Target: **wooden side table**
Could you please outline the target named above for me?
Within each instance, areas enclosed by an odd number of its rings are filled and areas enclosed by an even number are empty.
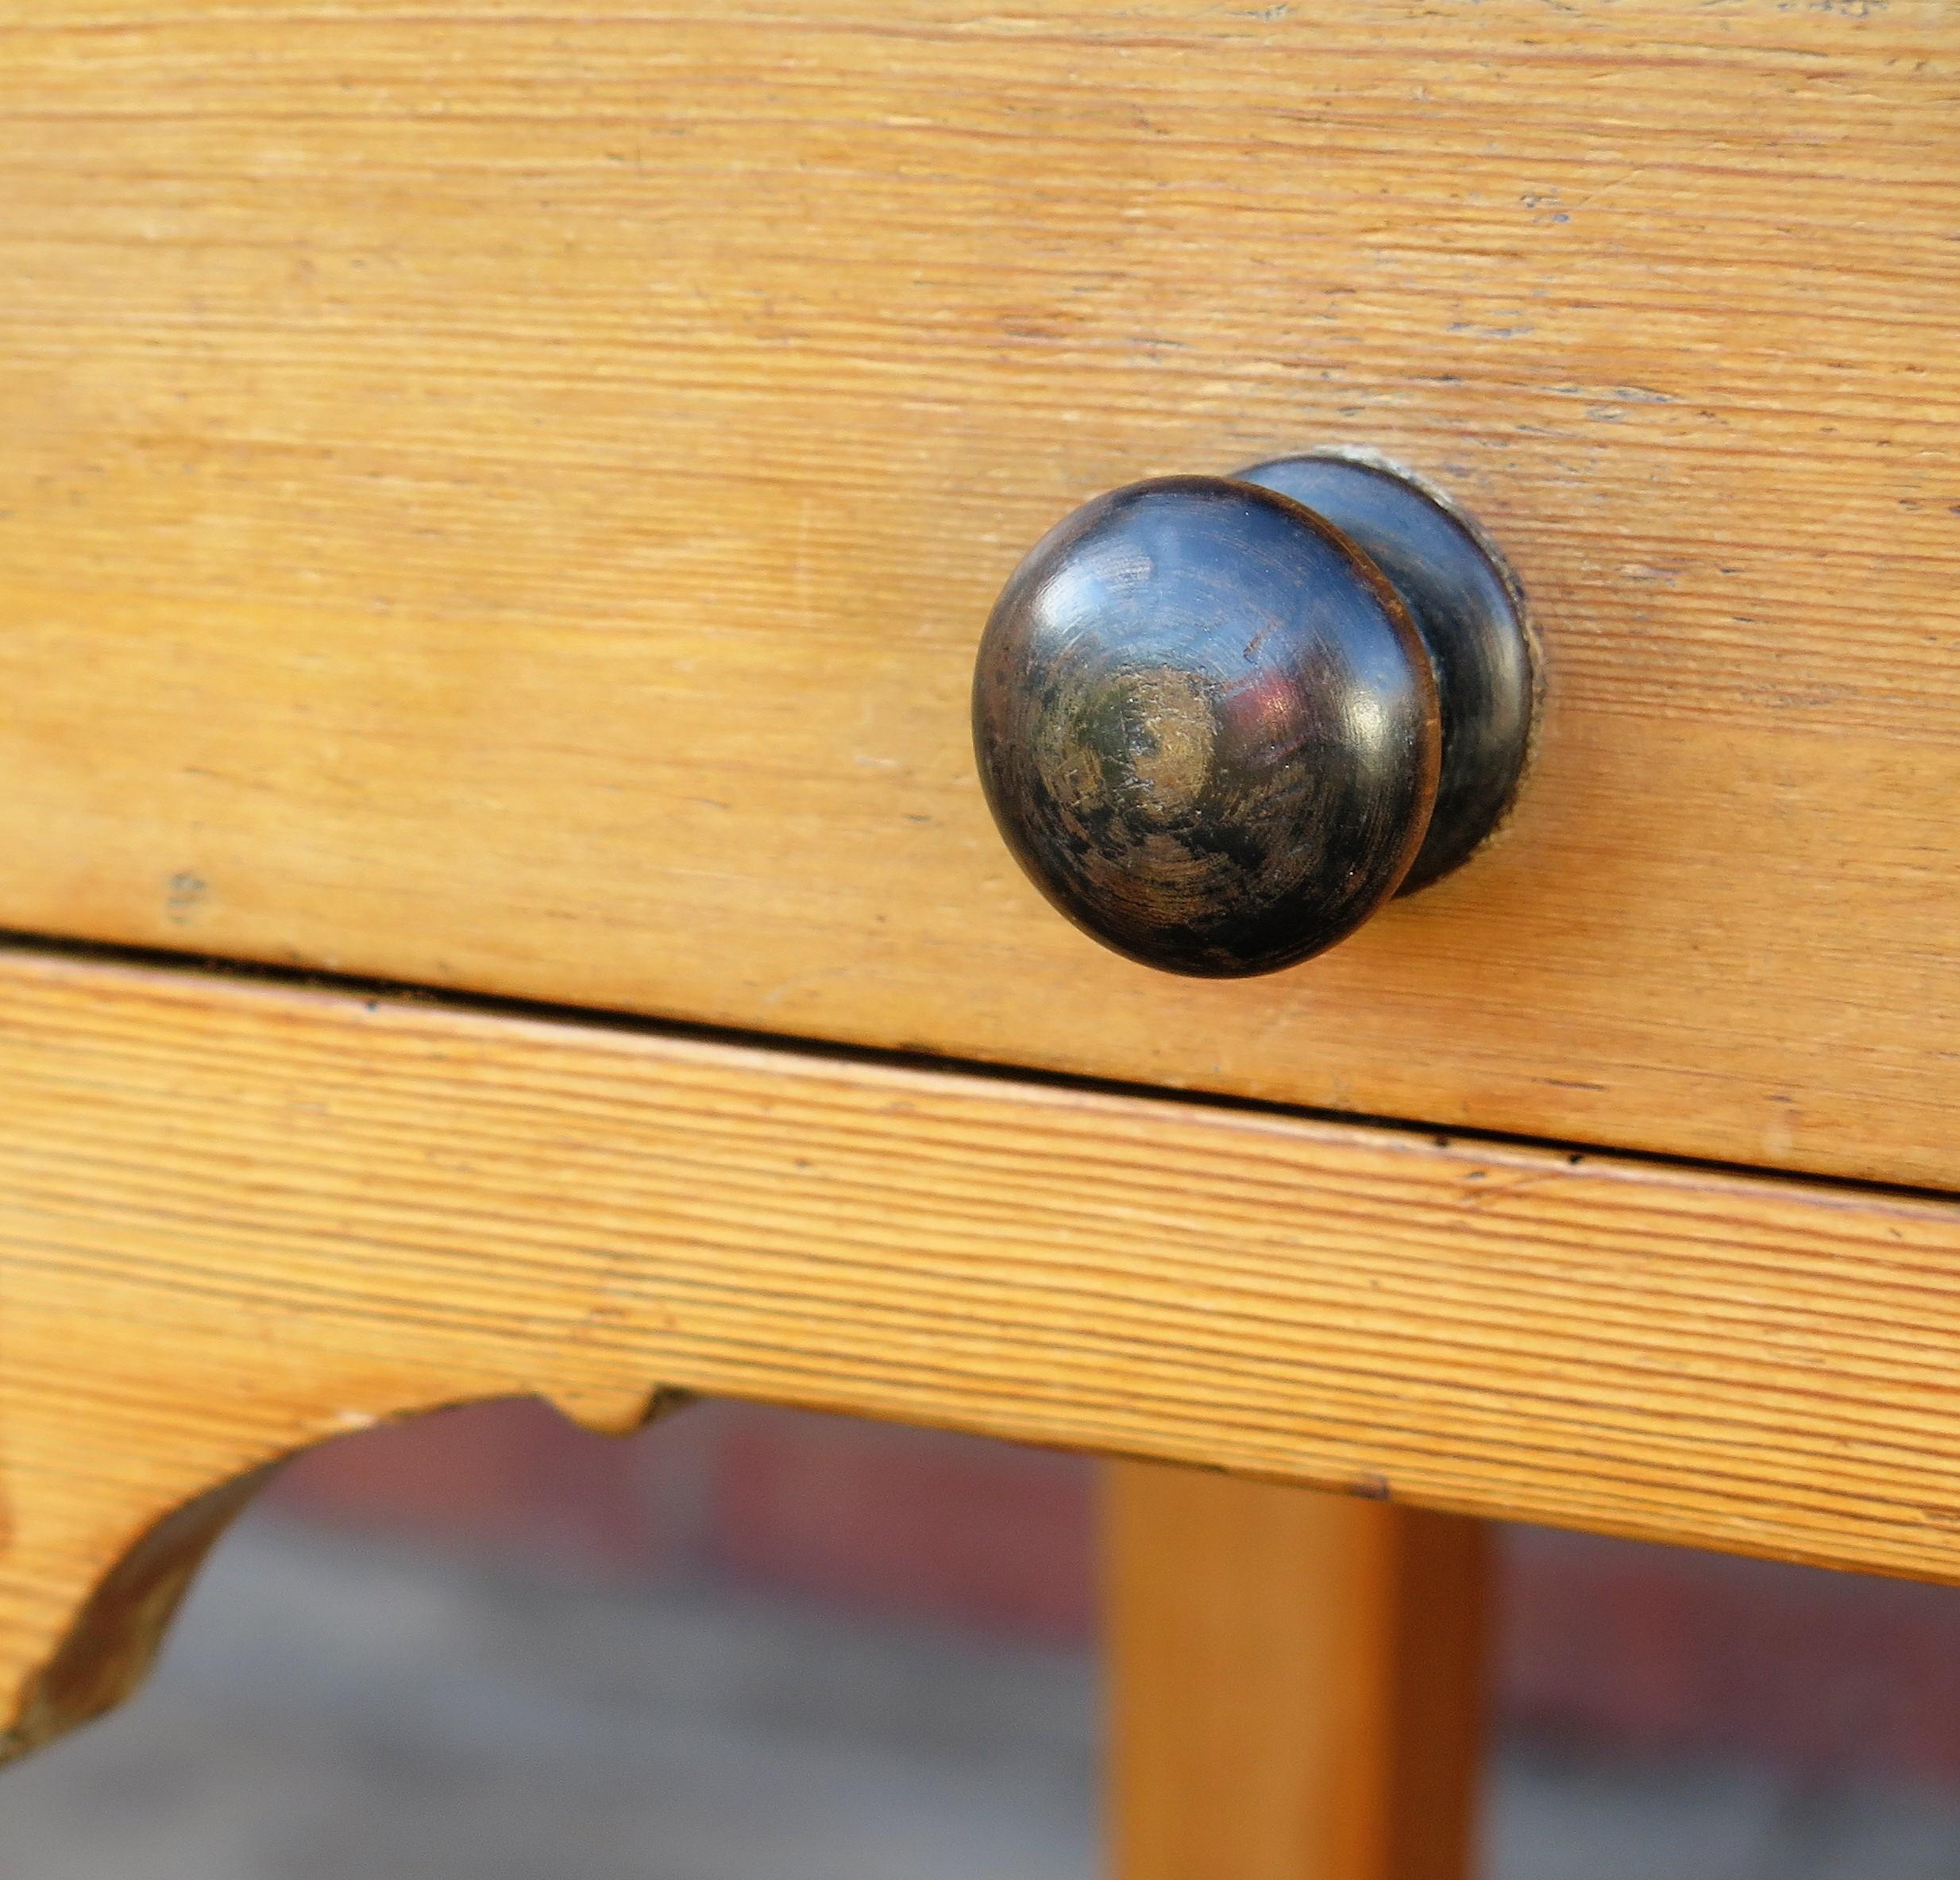
[[[1117,1864],[1127,1880],[1426,1880],[1462,1874],[1472,1811],[1486,1519],[1522,1519],[1873,1571],[1958,1577],[1960,1092],[1960,364],[1951,338],[1960,36],[1944,6],[1364,2],[1341,10],[843,0],[622,15],[564,3],[259,9],[21,0],[0,22],[0,1713],[16,1751],[47,1742],[129,1689],[204,1548],[281,1458],[335,1433],[475,1397],[535,1392],[595,1430],[627,1430],[689,1393],[799,1403],[1109,1454]],[[1327,452],[1406,476],[1474,523],[1530,645],[1529,770],[1494,836],[1412,897],[1468,720],[1397,549],[1248,469]],[[968,719],[975,647],[1005,589],[996,701],[1059,674],[986,782],[1050,897],[1129,959],[1058,919],[993,828]],[[1312,902],[1333,951],[1262,977],[1183,977],[1279,963],[1265,913]]]

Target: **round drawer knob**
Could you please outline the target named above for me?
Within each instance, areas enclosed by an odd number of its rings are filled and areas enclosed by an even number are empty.
[[[994,816],[1020,864],[1059,910],[1094,937],[1138,962],[1171,971],[1221,978],[1262,973],[1302,960],[1341,940],[1394,895],[1429,883],[1461,863],[1495,825],[1516,787],[1529,744],[1534,697],[1534,662],[1515,585],[1478,535],[1434,496],[1396,473],[1342,457],[1282,458],[1227,477],[1184,475],[1140,482],[1092,500],[1057,525],[1028,555],[999,596],[980,647],[972,702],[978,773]]]

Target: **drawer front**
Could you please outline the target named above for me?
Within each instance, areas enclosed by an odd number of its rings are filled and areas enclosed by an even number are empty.
[[[0,924],[1497,1129],[1919,1182],[1960,1180],[1960,836],[1959,25],[1942,6],[1637,5],[1106,9],[1053,0],[989,13],[930,0],[622,16],[558,6],[133,7],[14,6],[0,64]],[[1382,450],[1453,491],[1510,551],[1543,636],[1549,689],[1533,771],[1511,821],[1473,864],[1307,967],[1249,982],[1180,981],[1105,955],[1055,917],[1008,861],[978,793],[966,713],[972,650],[992,596],[1029,542],[1087,493],[1160,470],[1215,470],[1329,441]]]

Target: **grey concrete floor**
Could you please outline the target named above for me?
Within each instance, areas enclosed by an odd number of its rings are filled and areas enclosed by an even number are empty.
[[[253,1519],[230,1538],[207,1570],[150,1689],[121,1714],[0,1776],[0,1876],[12,1880],[1091,1880],[1095,1873],[1095,1679],[1086,1660],[699,1589],[616,1592]],[[1513,1744],[1493,1770],[1488,1875],[1509,1880],[1960,1880],[1960,1798],[1869,1789],[1823,1793],[1745,1768],[1628,1766]]]

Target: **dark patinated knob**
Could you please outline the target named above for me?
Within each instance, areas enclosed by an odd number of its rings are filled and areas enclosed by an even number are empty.
[[[1471,527],[1424,489],[1395,473],[1340,456],[1278,459],[1228,477],[1185,475],[1141,482],[1090,501],[1051,531],[1015,571],[992,612],[978,654],[972,708],[980,778],[997,822],[1020,864],[1061,913],[1117,952],[1156,967],[1210,977],[1253,975],[1297,963],[1341,940],[1393,896],[1430,882],[1460,863],[1492,829],[1516,789],[1530,741],[1534,690],[1532,654],[1514,583]]]

